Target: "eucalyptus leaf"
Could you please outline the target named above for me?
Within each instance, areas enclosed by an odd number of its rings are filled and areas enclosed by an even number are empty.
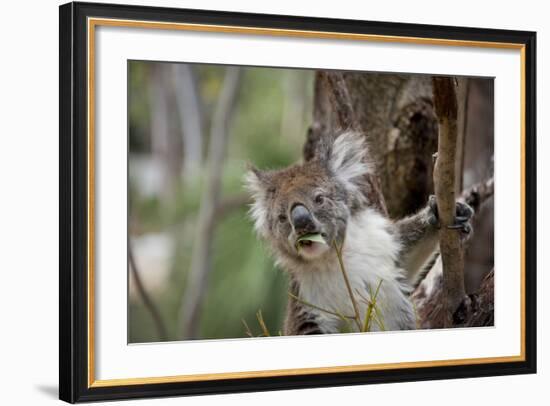
[[[308,241],[320,243],[327,245],[327,244],[323,236],[319,233],[316,233],[312,234],[307,234],[300,237],[298,239],[296,243],[296,248],[299,249],[303,241]]]

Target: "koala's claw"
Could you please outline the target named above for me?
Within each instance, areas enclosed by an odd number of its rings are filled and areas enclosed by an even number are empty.
[[[470,220],[474,214],[474,210],[467,204],[462,202],[456,202],[454,225],[448,226],[448,228],[461,230],[465,234],[470,234],[472,230],[471,223],[470,225]]]
[[[465,234],[470,234],[472,230],[470,220],[474,214],[474,210],[467,204],[462,202],[456,202],[456,204],[454,224],[447,226],[450,229],[457,229],[461,231]],[[439,219],[439,215],[438,211],[437,202],[435,195],[431,195],[429,199],[428,205],[430,209],[428,216],[428,223],[433,226],[440,227]]]

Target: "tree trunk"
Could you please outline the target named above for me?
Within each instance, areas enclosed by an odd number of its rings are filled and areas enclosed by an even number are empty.
[[[182,172],[183,184],[187,186],[191,184],[194,179],[196,179],[202,164],[202,145],[205,138],[203,133],[202,110],[202,103],[197,85],[197,79],[192,64],[172,64],[172,79],[175,90],[175,96],[179,119],[183,149],[183,165]]]
[[[174,196],[174,192],[179,184],[183,158],[181,140],[174,125],[174,120],[171,120],[171,111],[174,105],[173,101],[175,96],[169,80],[170,76],[169,65],[165,64],[153,64],[151,67],[150,89],[149,93],[150,97],[151,115],[151,139],[153,156],[162,171],[161,199],[165,202],[169,202]]]

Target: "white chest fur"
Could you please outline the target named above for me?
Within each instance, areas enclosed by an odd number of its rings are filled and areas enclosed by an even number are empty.
[[[391,232],[391,223],[376,211],[368,209],[353,217],[348,225],[342,255],[345,268],[359,311],[361,320],[364,321],[371,293],[375,292],[380,283],[380,288],[376,300],[378,309],[381,315],[381,323],[371,322],[371,330],[391,330],[412,329],[416,326],[414,312],[406,291],[408,287],[402,275],[403,271],[396,265],[398,252],[400,248],[399,243]],[[330,255],[298,273],[296,277],[300,287],[299,295],[302,300],[323,309],[349,316],[354,316],[354,310],[345,281],[334,251]],[[322,331],[328,333],[340,332],[343,321],[337,316],[311,308],[311,312],[316,314]],[[357,331],[355,324],[350,323],[353,331]]]

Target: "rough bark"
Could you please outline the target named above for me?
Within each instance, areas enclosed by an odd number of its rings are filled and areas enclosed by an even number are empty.
[[[464,317],[463,325],[466,327],[493,326],[494,324],[494,268],[484,278],[476,295],[470,296],[471,302],[471,307],[464,312],[460,307],[457,312],[457,317]]]
[[[453,327],[453,315],[460,303],[465,300],[464,271],[464,257],[460,230],[451,228],[455,221],[455,204],[457,148],[458,131],[457,124],[458,110],[455,83],[451,77],[434,77],[432,82],[435,111],[438,118],[439,130],[437,159],[434,170],[434,185],[437,202],[440,225],[439,236],[439,242],[443,271],[443,288],[445,292],[443,296],[446,315],[444,322],[445,327]]]
[[[199,212],[192,255],[191,266],[188,274],[182,307],[180,311],[181,329],[183,338],[195,338],[198,334],[200,316],[208,282],[211,266],[210,260],[214,229],[216,224],[216,212],[220,199],[222,174],[229,137],[229,128],[242,73],[241,69],[234,67],[228,67],[226,72],[222,89],[213,115],[208,152],[206,174],[201,200],[201,204]]]

